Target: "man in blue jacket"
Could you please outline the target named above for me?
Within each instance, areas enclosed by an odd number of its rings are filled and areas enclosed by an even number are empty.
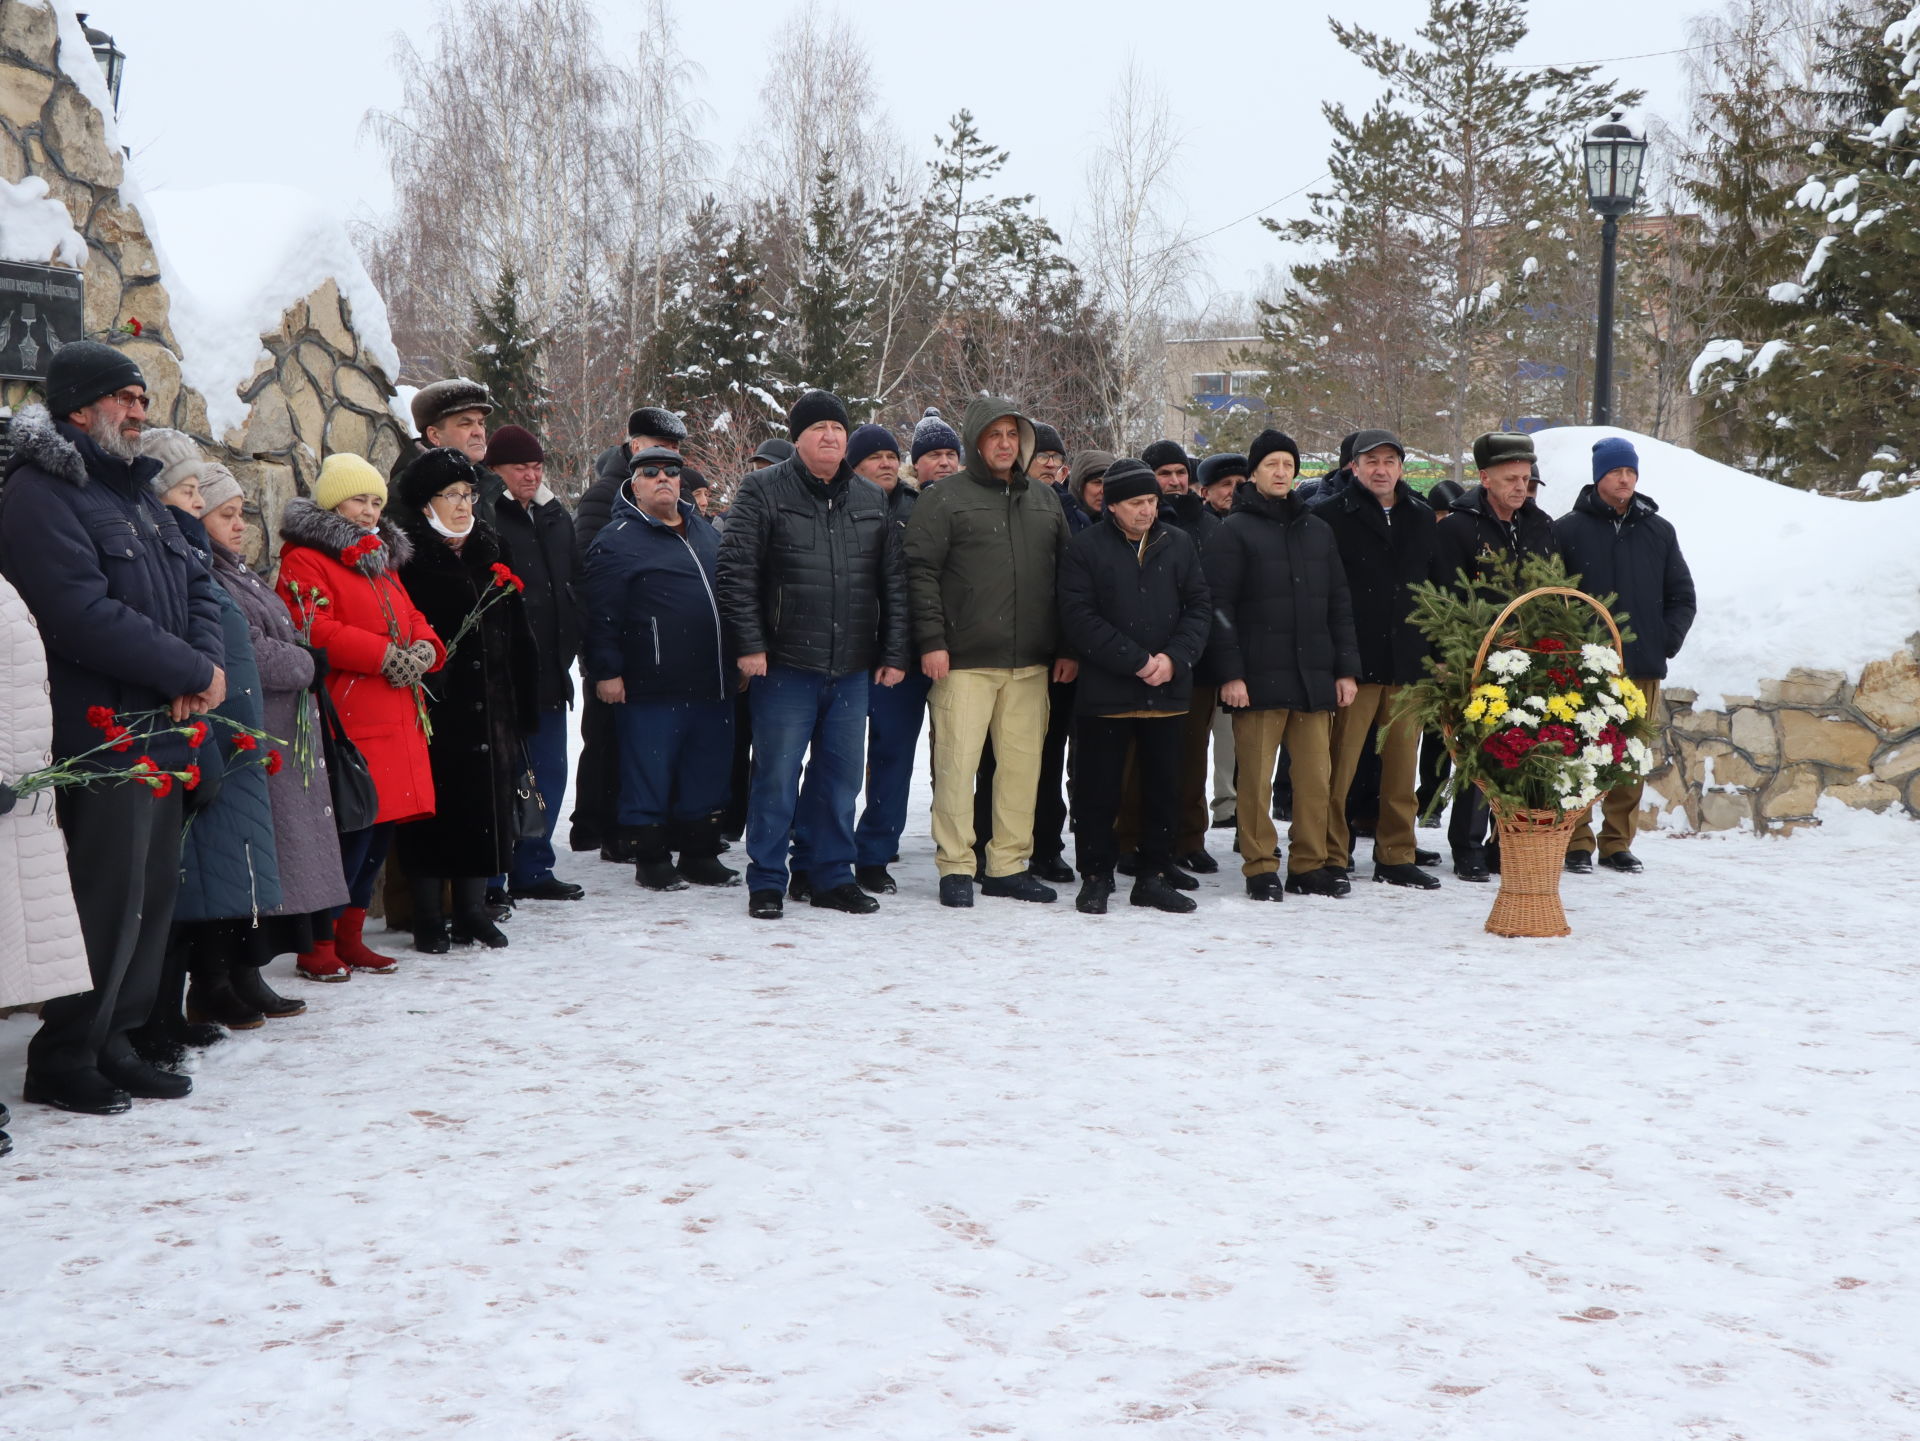
[[[9,431],[15,449],[0,498],[0,567],[32,610],[47,651],[56,759],[83,754],[102,739],[89,714],[101,707],[124,719],[158,711],[158,722],[134,727],[141,734],[206,713],[226,699],[221,609],[214,582],[147,484],[163,467],[133,448],[147,410],[146,383],[137,366],[119,350],[96,342],[71,342],[53,358],[46,381],[47,407],[25,406]],[[163,796],[137,780],[60,791],[57,806],[93,981],[90,992],[47,1002],[28,1053],[25,1099],[91,1115],[124,1112],[133,1097],[173,1099],[191,1090],[188,1079],[150,1066],[135,1055],[128,1036],[153,1010],[178,887],[183,813],[180,787]],[[162,770],[184,770],[190,754],[178,731],[168,728],[116,761],[116,770],[145,754]]]
[[[718,534],[690,502],[681,499],[681,456],[662,446],[635,453],[630,484],[613,499],[609,519],[587,551],[583,579],[583,666],[598,699],[612,709],[618,744],[618,843],[635,856],[635,882],[658,891],[683,890],[690,883],[725,886],[737,883],[738,873],[720,863],[720,821],[729,799],[732,766],[734,672],[717,597]]]
[[[1552,522],[1553,537],[1569,572],[1579,576],[1580,588],[1595,596],[1615,595],[1615,616],[1635,634],[1622,656],[1624,672],[1655,705],[1669,660],[1679,652],[1696,615],[1696,591],[1674,529],[1651,499],[1638,493],[1639,457],[1630,441],[1615,435],[1593,445],[1592,484],[1582,490],[1571,511]],[[1599,840],[1599,865],[1623,873],[1638,873],[1643,866],[1629,849],[1643,788],[1639,782],[1609,790],[1601,800],[1604,821]],[[1582,817],[1569,841],[1565,868],[1578,874],[1592,871],[1594,838],[1590,815]]]

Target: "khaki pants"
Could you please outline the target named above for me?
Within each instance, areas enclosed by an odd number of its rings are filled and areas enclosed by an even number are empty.
[[[1599,839],[1599,853],[1603,858],[1629,849],[1636,829],[1636,819],[1645,783],[1638,781],[1606,791],[1601,799],[1603,824]],[[1594,837],[1590,808],[1577,823],[1568,843],[1568,851],[1594,851]],[[1650,712],[1657,705],[1661,682],[1651,678],[1631,678],[1646,697]]]
[[[1216,824],[1234,817],[1237,800],[1235,775],[1237,743],[1234,736],[1234,717],[1225,710],[1217,710],[1211,726],[1213,750],[1211,820]]]
[[[1283,743],[1290,753],[1293,796],[1287,861],[1289,874],[1298,875],[1327,866],[1327,854],[1333,713],[1262,709],[1232,714],[1234,749],[1240,772],[1237,824],[1243,874],[1250,877],[1279,871],[1278,838],[1271,812],[1272,786],[1277,754]]]
[[[986,849],[985,872],[990,877],[1012,876],[1025,870],[1032,854],[1035,804],[1049,715],[1048,666],[1019,667],[958,669],[933,684],[929,695],[934,775],[934,795],[931,822],[939,875],[972,875],[975,869],[973,805],[975,780],[984,744],[990,736],[996,761],[993,783],[993,836]]]
[[[1346,799],[1367,740],[1369,726],[1380,725],[1382,734],[1382,771],[1374,850],[1375,864],[1387,865],[1413,864],[1415,856],[1416,799],[1420,730],[1411,720],[1389,725],[1389,718],[1399,689],[1394,685],[1360,684],[1354,703],[1337,712],[1332,731],[1332,780],[1329,801],[1327,865],[1345,868],[1352,866],[1351,841],[1345,818]]]

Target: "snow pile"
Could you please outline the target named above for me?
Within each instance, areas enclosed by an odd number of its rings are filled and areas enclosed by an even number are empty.
[[[331,278],[352,307],[354,326],[368,352],[391,379],[400,369],[385,306],[335,211],[304,191],[285,185],[229,183],[192,190],[156,190],[145,198],[150,220],[165,241],[163,268],[172,299],[173,329],[181,347],[183,376],[204,396],[215,437],[244,423],[249,406],[238,395],[264,353],[259,337],[278,328],[285,311]]]
[[[1641,488],[1675,527],[1699,594],[1699,616],[1681,653],[1671,662],[1669,683],[1698,690],[1701,706],[1718,707],[1726,695],[1756,695],[1760,680],[1782,678],[1794,667],[1842,670],[1855,680],[1866,662],[1890,656],[1920,630],[1920,493],[1869,503],[1845,501],[1776,485],[1665,442],[1612,428],[1571,427],[1544,431],[1534,436],[1546,485],[1542,499],[1551,513],[1567,511],[1591,477],[1591,445],[1605,435],[1624,435],[1641,455]]]
[[[41,264],[51,262],[84,270],[89,250],[82,235],[73,226],[66,206],[50,196],[47,182],[39,176],[28,176],[15,185],[0,176],[0,260]]]

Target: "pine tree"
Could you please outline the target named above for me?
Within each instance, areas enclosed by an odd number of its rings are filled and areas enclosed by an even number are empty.
[[[1503,61],[1528,33],[1521,0],[1432,0],[1413,44],[1330,20],[1334,36],[1380,81],[1386,95],[1358,117],[1337,103],[1322,107],[1334,135],[1328,188],[1312,196],[1310,217],[1279,229],[1291,239],[1317,248],[1326,259],[1295,268],[1292,289],[1264,318],[1265,367],[1276,376],[1275,399],[1305,403],[1330,431],[1397,416],[1413,437],[1435,433],[1457,469],[1473,431],[1500,419],[1533,279],[1559,260],[1539,239],[1542,227],[1565,226],[1576,203],[1567,146],[1585,123],[1640,97],[1596,78],[1597,66],[1521,70]]]
[[[853,410],[871,410],[872,402],[861,393],[872,349],[865,324],[874,291],[865,272],[862,238],[865,204],[861,191],[845,194],[831,155],[827,155],[817,170],[798,274],[794,278],[786,309],[788,323],[779,331],[773,372],[791,393],[810,388],[824,389],[840,397]]]
[[[489,302],[475,306],[473,322],[474,339],[469,357],[472,376],[490,388],[496,407],[491,424],[518,424],[538,434],[544,432],[550,399],[543,379],[542,338],[527,331],[520,314],[520,281],[512,266],[503,267]]]
[[[1801,488],[1884,495],[1911,488],[1920,477],[1920,456],[1911,437],[1913,415],[1920,410],[1920,125],[1920,96],[1909,79],[1920,66],[1920,13],[1906,15],[1909,5],[1882,0],[1863,13],[1844,14],[1822,38],[1822,135],[1812,148],[1822,169],[1799,188],[1784,227],[1792,253],[1767,292],[1769,305],[1752,330],[1711,340],[1695,362],[1693,384],[1709,420],[1750,445],[1739,462],[1764,475]]]
[[[686,415],[694,431],[750,431],[753,445],[765,437],[780,408],[778,398],[770,388],[770,340],[775,321],[763,294],[764,268],[751,231],[744,222],[729,227],[711,201],[690,220],[689,257],[696,282],[690,287],[679,364],[667,379],[668,404]]]

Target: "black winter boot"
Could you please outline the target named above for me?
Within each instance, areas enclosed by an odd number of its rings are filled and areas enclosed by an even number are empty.
[[[1114,891],[1113,875],[1109,872],[1089,872],[1084,878],[1075,902],[1076,910],[1082,914],[1103,915],[1107,913],[1108,903]]]
[[[231,967],[231,984],[233,992],[241,1001],[269,1018],[285,1018],[301,1014],[308,1008],[303,1000],[280,996],[265,981],[262,968],[242,963]]]
[[[688,889],[688,884],[675,867],[669,853],[666,826],[651,825],[631,828],[636,884],[652,890],[667,892]]]
[[[682,839],[678,873],[690,884],[715,887],[729,887],[739,884],[741,874],[718,860],[723,846],[717,817],[703,820],[681,823]]]
[[[413,946],[416,951],[431,954],[448,953],[451,944],[443,904],[444,879],[437,876],[413,876],[411,880],[413,907]]]
[[[195,1023],[215,1023],[233,1030],[252,1030],[264,1026],[266,1017],[261,1011],[247,1004],[234,990],[224,965],[217,975],[195,974],[186,997],[187,1015]]]
[[[453,904],[450,935],[453,942],[459,944],[478,943],[489,948],[506,948],[510,941],[491,919],[486,902],[486,878],[455,878],[452,883]]]
[[[1196,901],[1170,885],[1165,873],[1143,870],[1135,878],[1130,897],[1130,904],[1139,907],[1148,907],[1171,913],[1190,913],[1197,909]]]

